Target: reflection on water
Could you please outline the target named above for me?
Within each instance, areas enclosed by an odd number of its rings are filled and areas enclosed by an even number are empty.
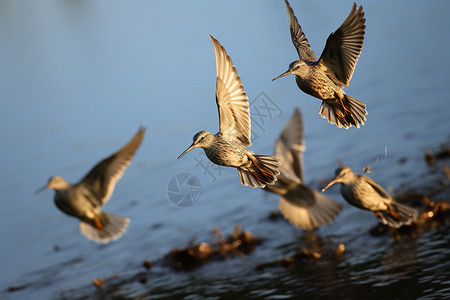
[[[373,178],[385,188],[396,192],[413,187],[420,190],[441,179],[448,184],[441,170],[445,160],[430,170],[423,159],[423,151],[450,142],[447,93],[450,43],[447,38],[449,4],[443,1],[404,3],[362,1],[366,15],[367,32],[362,53],[347,93],[368,104],[367,124],[359,129],[342,130],[330,125],[317,114],[320,102],[300,92],[291,77],[271,82],[297,56],[289,35],[287,14],[283,2],[261,3],[257,0],[244,2],[166,4],[146,1],[113,5],[106,1],[75,1],[23,3],[19,1],[1,1],[0,8],[1,111],[2,163],[0,177],[3,205],[0,215],[2,243],[0,250],[2,267],[1,280],[1,299],[101,297],[113,293],[118,296],[199,297],[204,296],[285,298],[297,295],[354,298],[420,297],[429,298],[448,297],[449,241],[448,225],[416,234],[371,234],[370,229],[378,223],[374,215],[346,205],[335,187],[326,194],[344,205],[344,209],[333,223],[309,235],[284,221],[269,221],[266,216],[277,206],[279,196],[240,186],[234,169],[209,169],[215,180],[198,162],[205,162],[200,150],[176,161],[198,129],[217,130],[217,109],[214,101],[215,79],[214,53],[207,34],[213,34],[224,46],[236,65],[251,102],[260,98],[261,93],[278,108],[271,118],[260,119],[268,111],[252,105],[254,136],[258,136],[250,149],[258,153],[272,153],[274,143],[296,105],[302,110],[305,128],[305,175],[307,183],[316,189],[333,176],[337,157],[357,171],[370,164]],[[82,177],[92,165],[121,146],[140,124],[147,127],[147,134],[133,162],[121,180],[105,210],[131,218],[129,230],[119,241],[104,246],[87,241],[79,232],[77,222],[60,213],[54,206],[51,191],[33,197],[32,192],[45,183],[50,176],[60,174],[72,182]],[[174,272],[158,262],[170,249],[209,240],[214,226],[231,233],[236,224],[265,240],[251,255],[213,262],[192,272]],[[319,54],[327,37],[342,21],[353,4],[317,1],[313,3],[291,3],[313,49]],[[203,188],[201,198],[192,206],[180,209],[169,202],[166,189],[171,178],[183,172],[192,173],[200,180]],[[288,268],[277,266],[254,270],[262,263],[293,256],[303,249],[318,251],[323,257],[315,260],[302,259]],[[111,278],[99,292],[91,283],[93,278]],[[342,256],[335,258],[333,253],[341,242],[346,249]],[[154,265],[148,272],[141,265],[144,260],[154,260]],[[448,200],[448,189],[431,198]],[[142,283],[132,277],[143,271],[146,281]]]

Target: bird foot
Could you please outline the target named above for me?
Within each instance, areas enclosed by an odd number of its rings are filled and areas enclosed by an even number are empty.
[[[399,222],[400,218],[400,216],[394,211],[389,207],[389,211],[392,217],[395,221]]]
[[[335,114],[337,118],[342,122],[340,123],[346,124],[346,120],[344,115],[339,111],[335,111]]]
[[[341,98],[338,100],[340,100],[342,107],[344,110],[344,115],[350,115],[351,113],[351,111],[345,107],[345,106]]]
[[[264,170],[259,167],[255,160],[252,159],[254,158],[249,157],[253,163],[266,177],[273,178],[273,175],[268,172]]]
[[[95,215],[94,219],[95,223],[96,226],[98,230],[102,231],[103,229],[103,225],[101,223],[98,215]]]

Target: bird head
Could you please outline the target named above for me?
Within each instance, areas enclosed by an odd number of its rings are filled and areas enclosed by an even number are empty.
[[[188,152],[194,149],[199,147],[204,148],[209,146],[212,142],[214,137],[209,131],[204,130],[195,134],[193,138],[193,142],[190,147],[187,148],[177,159],[181,158],[184,155]]]
[[[52,177],[51,177],[46,185],[40,188],[35,191],[35,194],[39,193],[46,189],[49,189],[60,190],[68,187],[69,185],[61,176],[57,175]]]
[[[342,166],[335,170],[335,178],[321,190],[323,192],[336,183],[339,183],[346,184],[352,181],[354,175],[351,169],[347,166]]]
[[[285,72],[271,80],[273,81],[277,79],[286,75],[292,74],[300,76],[301,74],[302,76],[302,70],[306,69],[302,67],[306,66],[305,62],[304,62],[300,60],[296,60],[289,65],[289,69]]]

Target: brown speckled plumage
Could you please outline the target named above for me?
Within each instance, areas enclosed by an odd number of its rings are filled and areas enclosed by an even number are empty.
[[[253,153],[244,147],[235,142],[231,140],[225,139],[220,133],[216,135],[213,135],[214,139],[209,147],[204,148],[205,153],[210,160],[217,165],[226,166],[239,167],[248,164],[248,155]]]
[[[225,50],[216,39],[210,36],[213,43],[216,60],[216,73],[217,77],[216,86],[216,102],[218,107],[220,128],[218,133],[214,135],[209,132],[204,130],[199,132],[194,136],[192,145],[181,154],[178,158],[182,157],[186,153],[195,148],[199,147],[203,148],[208,158],[214,163],[218,165],[237,168],[240,180],[243,185],[248,185],[252,187],[263,187],[267,184],[273,184],[276,180],[279,173],[278,168],[279,164],[275,156],[265,155],[256,155],[245,147],[251,145],[250,134],[250,115],[248,99],[240,79],[235,68],[232,64],[231,58],[227,55]]]
[[[397,228],[403,225],[410,225],[418,213],[415,209],[399,203],[395,201],[385,192],[383,188],[372,179],[366,176],[354,174],[350,168],[346,166],[342,166],[335,171],[336,177],[321,191],[323,192],[335,183],[341,183],[340,191],[344,199],[350,204],[361,209],[373,211],[381,223]]]
[[[365,32],[365,22],[364,13],[361,5],[358,9],[355,3],[349,16],[339,28],[329,36],[321,57],[317,59],[308,42],[287,0],[285,1],[289,16],[291,37],[299,55],[300,59],[291,63],[288,70],[273,80],[289,74],[294,74],[299,88],[305,93],[322,100],[322,104],[319,111],[320,115],[336,126],[346,128],[353,126],[358,128],[365,123],[367,113],[365,104],[345,94],[342,86],[348,86],[361,51]]]

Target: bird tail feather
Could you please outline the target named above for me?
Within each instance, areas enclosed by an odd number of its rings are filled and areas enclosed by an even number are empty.
[[[276,156],[270,155],[253,155],[251,159],[253,163],[249,168],[237,168],[240,180],[243,185],[254,187],[252,188],[258,187],[262,188],[266,186],[266,184],[274,184],[277,179],[277,177],[280,173],[278,169],[280,164]]]
[[[391,227],[398,228],[403,225],[409,225],[413,222],[417,215],[417,210],[408,206],[396,202],[391,204],[390,205],[390,210],[382,211],[377,211],[376,217],[377,216],[381,223],[385,224]],[[392,214],[391,209],[393,212]]]
[[[101,243],[107,243],[119,239],[126,231],[128,227],[130,219],[112,214],[102,213],[99,218],[102,228],[100,229],[94,224],[82,221],[80,223],[80,229],[81,233],[91,240]]]
[[[279,209],[285,218],[290,222],[297,227],[301,227],[306,230],[311,230],[322,225],[324,226],[333,221],[342,209],[342,205],[332,200],[320,193],[314,190],[310,190],[313,192],[314,201],[305,201],[303,196],[304,192],[301,191],[287,194],[280,199]]]
[[[350,113],[343,108],[340,99],[326,100],[322,101],[322,104],[320,108],[319,113],[322,117],[327,119],[329,123],[334,124],[338,127],[348,128],[352,126],[359,128],[360,126],[365,124],[366,119],[365,114],[367,116],[366,105],[360,101],[351,97],[344,93],[344,99],[343,97],[342,102],[346,109],[350,111]]]

